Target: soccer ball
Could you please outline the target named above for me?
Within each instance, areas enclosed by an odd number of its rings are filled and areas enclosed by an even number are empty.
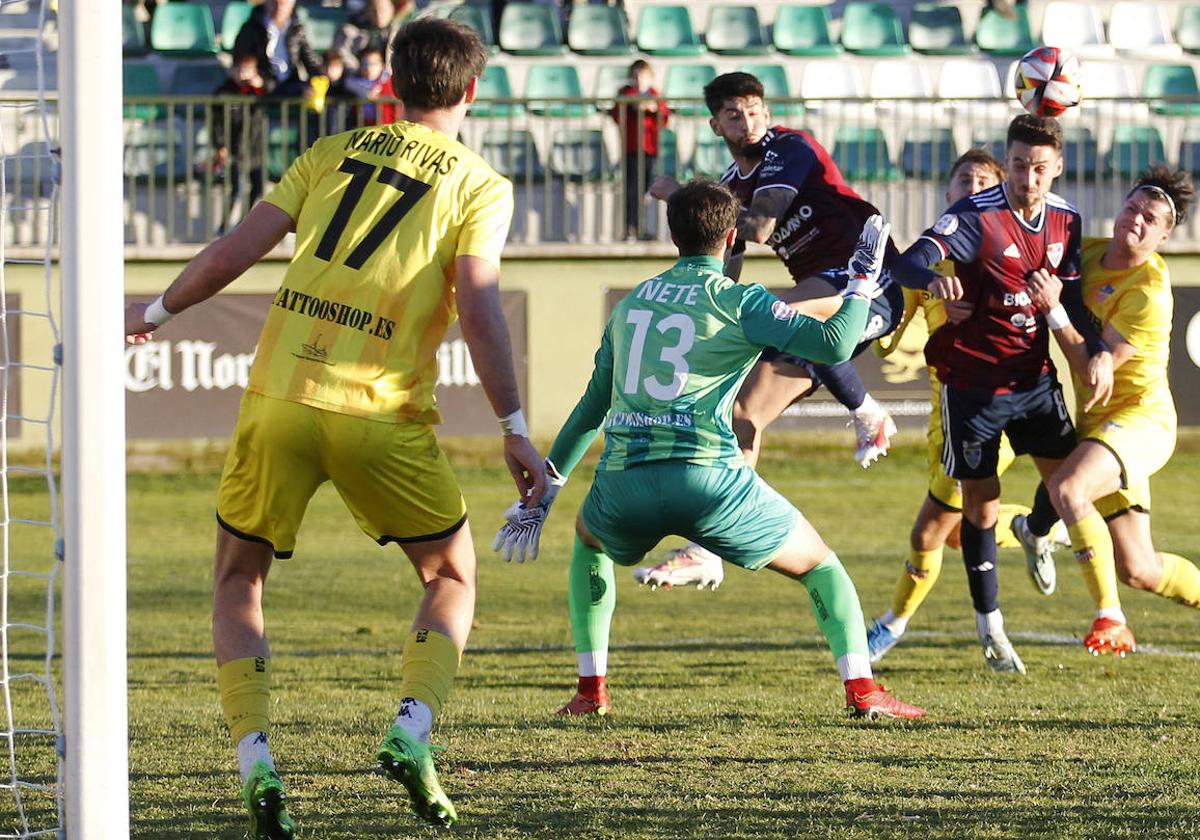
[[[1070,108],[1078,105],[1082,97],[1080,82],[1081,68],[1079,60],[1067,50],[1058,47],[1044,46],[1035,49],[1023,56],[1018,63],[1014,78],[1016,97],[1024,109],[1035,116],[1046,117],[1057,117]]]

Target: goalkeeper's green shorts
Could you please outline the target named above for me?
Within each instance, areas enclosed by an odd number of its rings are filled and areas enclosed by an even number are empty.
[[[799,511],[749,467],[730,469],[675,462],[652,462],[620,470],[598,472],[580,513],[586,526],[618,565],[635,565],[666,536],[675,535],[691,540],[734,564],[754,571],[770,563],[782,548],[801,517]]]

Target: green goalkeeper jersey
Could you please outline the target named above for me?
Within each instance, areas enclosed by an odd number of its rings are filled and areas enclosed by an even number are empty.
[[[557,437],[549,456],[563,476],[571,472],[603,423],[606,441],[598,470],[622,470],[645,462],[670,461],[733,468],[744,464],[731,424],[733,402],[743,381],[762,349],[768,346],[818,363],[836,363],[849,359],[865,327],[869,304],[851,297],[826,323],[801,315],[757,284],[742,285],[724,276],[720,259],[710,256],[682,257],[671,269],[639,284],[615,307],[595,357],[595,367],[586,391]]]

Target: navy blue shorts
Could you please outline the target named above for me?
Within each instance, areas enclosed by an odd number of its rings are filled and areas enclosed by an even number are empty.
[[[855,358],[876,340],[894,332],[903,317],[904,305],[903,290],[899,283],[892,280],[889,269],[884,269],[881,275],[877,292],[870,302],[866,326],[860,340],[851,357]],[[850,280],[848,269],[830,269],[816,276],[831,284],[839,295],[844,291]],[[771,348],[764,348],[761,358],[767,361],[782,361],[810,369],[812,363],[799,357]]]
[[[1066,406],[1060,384],[1054,376],[1046,373],[1031,389],[1004,393],[943,385],[941,399],[943,442],[942,463],[947,475],[957,479],[978,479],[996,476],[1001,434],[1006,432],[1015,453],[1047,458],[1065,458],[1073,450],[1076,440],[1075,430]]]

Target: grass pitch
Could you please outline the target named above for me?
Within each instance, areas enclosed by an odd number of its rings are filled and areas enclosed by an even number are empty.
[[[1145,651],[1124,660],[1092,659],[1078,643],[1090,623],[1091,603],[1068,554],[1060,554],[1059,592],[1049,600],[1034,593],[1017,551],[1001,552],[1001,599],[1010,633],[1029,669],[1024,679],[991,673],[982,660],[959,553],[948,550],[941,580],[906,637],[877,671],[899,695],[930,710],[924,723],[868,725],[844,718],[840,683],[801,586],[769,572],[753,574],[730,568],[719,592],[640,590],[621,568],[609,672],[615,712],[605,720],[558,720],[551,713],[573,693],[575,675],[565,597],[572,520],[591,478],[582,467],[558,499],[536,563],[508,566],[489,551],[490,539],[514,493],[491,441],[450,447],[469,505],[480,561],[478,618],[453,696],[434,740],[447,746],[440,776],[462,819],[449,833],[416,822],[399,787],[371,774],[375,748],[395,713],[400,651],[420,590],[400,551],[373,546],[327,487],[313,501],[293,560],[275,564],[265,601],[276,674],[273,745],[301,836],[314,838],[469,837],[475,838],[1064,837],[1195,837],[1200,831],[1196,674],[1200,659],[1197,612],[1123,587],[1125,609]],[[239,838],[245,835],[234,758],[218,708],[208,615],[216,472],[130,476],[129,648],[132,823],[137,838]],[[761,472],[811,519],[854,577],[868,617],[886,610],[906,552],[908,528],[925,492],[924,449],[906,445],[865,473],[851,462],[847,442],[771,435]],[[1190,439],[1154,483],[1158,548],[1200,559],[1192,494],[1200,469],[1200,446]],[[1007,500],[1032,498],[1032,466],[1021,462],[1005,480]]]

